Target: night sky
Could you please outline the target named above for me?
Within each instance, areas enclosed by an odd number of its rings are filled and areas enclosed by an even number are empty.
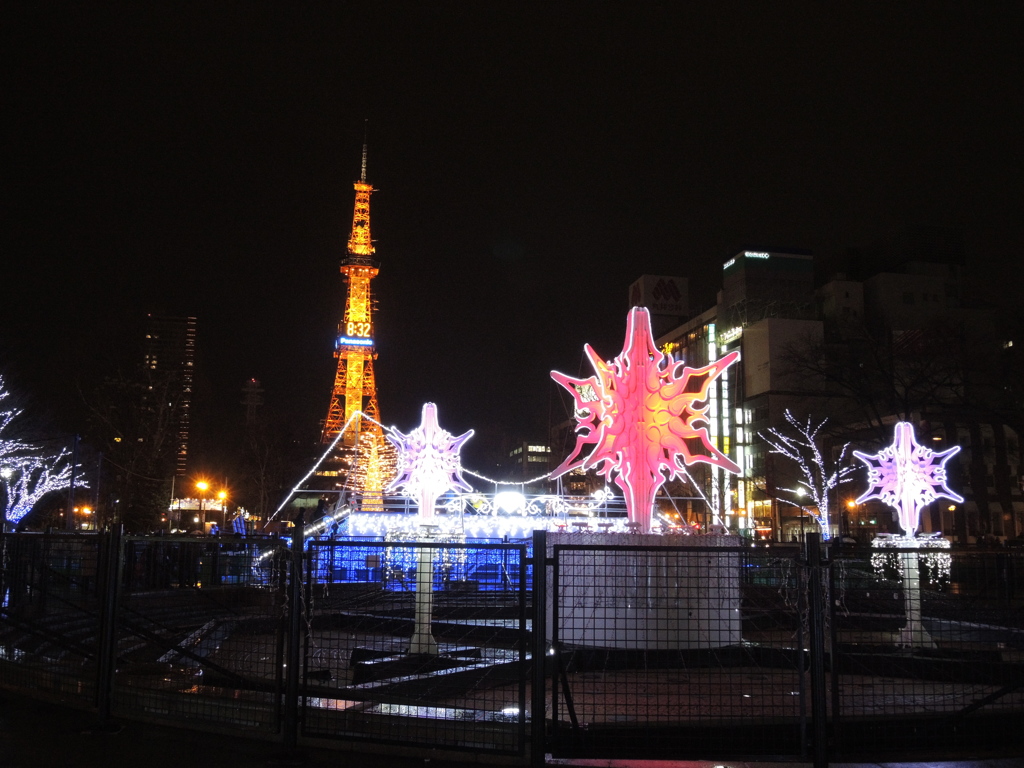
[[[475,427],[487,441],[504,432],[540,435],[567,407],[547,371],[580,372],[584,342],[611,358],[621,347],[629,283],[644,273],[688,276],[694,310],[712,304],[725,258],[743,246],[811,249],[823,264],[841,267],[846,250],[885,241],[910,228],[940,226],[963,240],[972,274],[994,273],[1002,285],[1019,292],[1018,255],[1024,242],[1022,6],[991,2],[856,3],[833,8],[809,3],[384,3],[367,1],[300,7],[296,4],[21,4],[6,11],[5,217],[0,295],[0,372],[61,430],[80,430],[80,391],[125,357],[148,312],[198,316],[202,446],[199,465],[222,462],[215,434],[228,434],[242,416],[240,387],[249,376],[263,380],[267,404],[311,436],[325,414],[335,365],[331,350],[345,295],[338,269],[349,231],[365,121],[368,129],[372,227],[382,271],[376,280],[379,401],[384,422],[407,430],[418,423],[421,403],[437,402],[442,425],[456,433]]]

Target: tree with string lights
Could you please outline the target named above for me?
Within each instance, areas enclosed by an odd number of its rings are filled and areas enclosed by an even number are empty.
[[[67,489],[71,483],[73,465],[69,451],[62,450],[57,455],[47,455],[40,447],[15,436],[18,418],[22,413],[21,409],[6,406],[10,396],[0,376],[0,489],[2,493],[3,527],[16,525],[33,510],[37,503],[50,493]]]
[[[850,481],[855,467],[843,465],[850,443],[844,444],[835,460],[827,459],[819,444],[821,432],[827,422],[827,418],[816,424],[809,415],[804,422],[799,422],[787,408],[784,415],[795,434],[788,434],[774,428],[759,432],[760,437],[770,446],[770,451],[792,461],[797,467],[803,479],[797,480],[795,487],[778,489],[801,499],[807,497],[812,504],[805,504],[798,500],[778,498],[783,502],[799,508],[817,522],[824,539],[830,539],[830,505],[833,492],[840,485]]]
[[[6,520],[12,525],[16,525],[31,512],[37,503],[50,493],[67,489],[70,484],[72,473],[72,465],[69,452],[65,450],[52,457],[26,457],[21,460],[3,481],[6,498],[4,511]]]

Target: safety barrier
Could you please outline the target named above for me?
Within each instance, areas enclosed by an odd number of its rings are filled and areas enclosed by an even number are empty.
[[[913,759],[968,754],[1020,754],[1024,749],[1024,631],[1024,552],[1013,550],[870,550],[819,546],[813,535],[806,550],[788,545],[755,548],[737,538],[590,533],[583,530],[512,542],[446,540],[426,531],[414,540],[121,536],[116,532],[0,535],[0,686],[95,711],[100,717],[145,719],[276,741],[288,747],[314,744],[366,751],[420,753],[538,766],[546,757],[809,760],[823,766],[830,759]]]

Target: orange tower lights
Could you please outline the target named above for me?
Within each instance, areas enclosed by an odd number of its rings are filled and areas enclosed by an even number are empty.
[[[349,487],[364,497],[364,509],[369,501],[374,507],[379,505],[383,489],[393,476],[395,460],[393,448],[386,441],[380,426],[373,363],[376,356],[374,341],[370,282],[378,273],[370,231],[370,194],[375,190],[366,180],[366,147],[364,143],[360,181],[354,182],[355,200],[352,228],[347,247],[347,255],[339,266],[348,286],[344,316],[339,326],[334,355],[338,361],[333,389],[322,435],[322,444],[330,443],[349,425],[340,442],[349,457]],[[358,412],[366,414],[370,419],[359,418]]]

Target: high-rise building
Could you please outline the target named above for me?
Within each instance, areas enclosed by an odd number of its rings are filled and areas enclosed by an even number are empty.
[[[195,370],[196,317],[175,317],[150,314],[146,318],[143,351],[143,362],[146,369],[151,375],[166,377],[167,391],[173,396],[174,442],[174,477],[184,477],[187,471]]]
[[[355,201],[352,228],[340,269],[347,284],[347,294],[343,318],[339,324],[334,354],[338,362],[327,415],[323,426],[321,442],[326,445],[337,440],[338,452],[319,474],[323,477],[333,477],[335,487],[346,489],[361,498],[363,509],[380,507],[383,490],[394,474],[395,456],[393,447],[385,439],[380,424],[373,364],[377,354],[375,349],[371,281],[379,272],[370,230],[370,196],[374,189],[366,180],[366,147],[364,143],[360,180],[354,183]]]
[[[709,436],[714,446],[731,457],[744,471],[738,476],[711,465],[694,465],[688,471],[707,502],[707,514],[701,522],[716,523],[750,535],[771,516],[751,481],[760,458],[757,452],[755,418],[764,426],[777,423],[769,418],[770,411],[782,412],[790,401],[790,392],[780,377],[779,361],[764,357],[769,354],[780,355],[785,343],[812,331],[815,308],[813,258],[808,253],[744,249],[723,263],[723,284],[715,305],[659,338],[659,347],[666,353],[692,367],[701,367],[735,350],[743,350],[740,359],[712,383],[706,416]],[[765,336],[765,344],[751,342],[759,334]]]
[[[533,485],[537,486],[537,490],[543,490],[546,485],[548,473],[550,469],[552,450],[550,445],[535,440],[518,442],[510,448],[504,462],[505,476],[508,481],[525,483],[531,480]]]
[[[723,285],[715,305],[657,339],[663,352],[695,368],[740,349],[742,359],[712,384],[706,414],[710,439],[744,470],[735,477],[713,467],[691,467],[691,474],[707,500],[708,516],[745,535],[790,541],[815,526],[793,501],[780,503],[783,488],[793,487],[793,470],[782,457],[772,455],[759,433],[772,427],[787,431],[784,412],[828,421],[848,441],[876,440],[900,419],[912,419],[921,439],[938,448],[956,444],[965,448],[946,466],[965,504],[933,503],[922,513],[922,531],[940,532],[965,544],[990,536],[1011,538],[1024,532],[1024,466],[1020,459],[1020,437],[995,409],[967,407],[987,379],[959,366],[972,364],[970,353],[958,359],[955,342],[988,350],[998,337],[988,310],[964,309],[958,286],[959,266],[949,260],[892,259],[870,263],[888,270],[862,270],[853,276],[843,273],[815,288],[813,259],[809,254],[763,250],[744,250],[723,263]],[[845,485],[832,501],[833,534],[850,534],[863,540],[890,526],[882,512],[847,505],[854,494]],[[879,398],[869,410],[855,386],[860,382],[890,392],[891,403]],[[813,373],[817,357],[801,368],[800,351],[818,350],[834,369]],[[927,339],[946,332],[939,340],[952,351],[936,359],[936,345],[928,346]]]

